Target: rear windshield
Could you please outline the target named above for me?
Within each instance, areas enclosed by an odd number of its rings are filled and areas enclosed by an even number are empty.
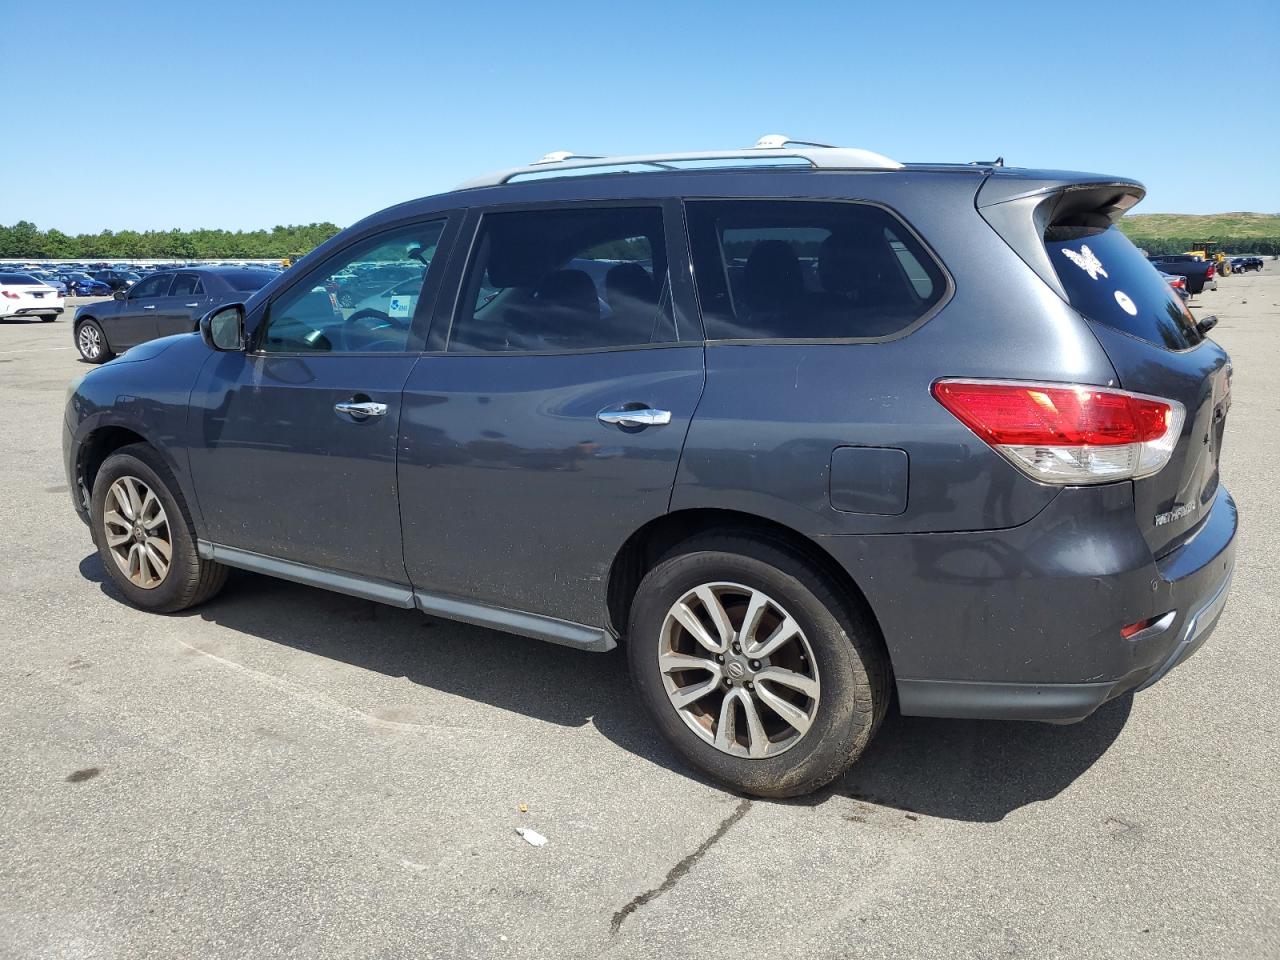
[[[1049,228],[1045,243],[1052,263],[1073,307],[1091,320],[1102,323],[1154,344],[1177,350],[1194,346],[1203,340],[1190,313],[1160,273],[1115,226],[1102,230],[1071,227]]]
[[[269,271],[255,270],[246,270],[239,272],[220,274],[227,284],[234,290],[243,292],[248,291],[256,291],[275,278],[276,274]]]
[[[23,285],[39,285],[40,281],[29,275],[18,273],[0,273],[0,284]]]

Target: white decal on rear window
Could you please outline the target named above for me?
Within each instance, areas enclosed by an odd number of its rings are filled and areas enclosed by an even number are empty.
[[[1082,245],[1080,253],[1064,248],[1062,252],[1069,259],[1088,274],[1090,278],[1096,280],[1099,275],[1107,278],[1108,274],[1097,257],[1087,245]]]
[[[1138,311],[1137,307],[1131,298],[1124,292],[1120,290],[1116,290],[1114,294],[1115,300],[1124,311],[1132,316],[1136,316]]]

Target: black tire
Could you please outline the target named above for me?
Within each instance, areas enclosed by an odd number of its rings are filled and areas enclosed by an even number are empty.
[[[104,363],[115,356],[111,349],[105,334],[100,324],[92,318],[85,318],[75,325],[73,333],[77,349],[83,359],[87,362],[97,364]],[[91,327],[97,332],[101,348],[100,353],[95,357],[88,355],[81,343],[81,331],[86,326]]]
[[[41,317],[42,322],[49,323],[53,322],[57,320],[57,315],[45,315]]]
[[[132,605],[151,612],[172,613],[198,605],[213,597],[225,585],[228,569],[213,561],[200,558],[197,551],[195,531],[180,488],[160,456],[147,444],[134,444],[119,449],[104,461],[95,477],[90,507],[92,535],[105,571],[112,583]],[[148,589],[135,585],[120,569],[107,543],[104,524],[107,493],[114,481],[127,476],[140,480],[155,492],[165,512],[172,553],[167,574],[158,586]]]
[[[788,544],[733,534],[708,534],[683,543],[661,560],[644,576],[633,602],[626,646],[633,686],[658,730],[691,765],[734,790],[757,796],[778,798],[808,794],[835,779],[861,755],[885,715],[891,695],[889,668],[879,631],[870,614]],[[657,656],[663,622],[670,607],[695,586],[723,580],[764,591],[781,602],[807,635],[822,688],[810,727],[794,745],[774,757],[751,759],[722,752],[690,729],[667,697]]]

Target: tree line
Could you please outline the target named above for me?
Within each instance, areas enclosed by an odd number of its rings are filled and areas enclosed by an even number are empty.
[[[1229,254],[1244,254],[1275,255],[1280,254],[1280,235],[1249,238],[1229,237],[1214,237],[1203,234],[1183,236],[1153,235],[1126,228],[1121,220],[1121,228],[1133,244],[1151,255],[1179,254],[1195,249],[1202,249],[1204,240],[1215,240],[1214,252]]]
[[[103,258],[137,260],[160,259],[297,259],[338,232],[340,227],[328,222],[299,225],[278,225],[268,230],[234,231],[211,229],[155,231],[105,231],[95,234],[70,235],[56,229],[41,230],[32,222],[20,221],[12,226],[0,226],[0,258],[85,260]]]

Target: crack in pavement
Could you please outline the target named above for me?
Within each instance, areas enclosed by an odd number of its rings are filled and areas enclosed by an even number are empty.
[[[742,819],[752,806],[752,801],[744,798],[729,816],[724,819],[710,837],[695,850],[672,867],[660,885],[636,896],[614,914],[611,923],[611,935],[616,935],[626,918],[648,903],[669,891],[715,844],[721,840],[734,825]]]

